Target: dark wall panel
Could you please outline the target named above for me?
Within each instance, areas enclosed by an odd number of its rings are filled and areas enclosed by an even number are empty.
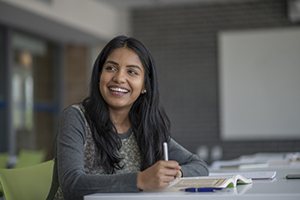
[[[160,84],[161,99],[172,121],[172,136],[190,151],[195,152],[200,145],[204,145],[210,148],[218,144],[223,150],[223,159],[231,159],[243,154],[251,154],[257,152],[300,151],[300,141],[275,141],[221,142],[219,134],[218,58],[218,51],[217,36],[219,31],[228,30],[247,30],[299,26],[299,24],[293,23],[288,19],[287,8],[287,0],[250,0],[246,1],[239,1],[189,4],[146,8],[137,8],[132,11],[132,20],[133,36],[144,42],[153,54],[157,65]]]

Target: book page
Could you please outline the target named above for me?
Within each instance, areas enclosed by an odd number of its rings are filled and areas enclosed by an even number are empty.
[[[212,187],[218,187],[227,179],[225,178],[219,179],[215,179],[211,178],[213,179],[181,179],[173,185],[170,187],[177,187],[184,188],[195,187],[199,188]]]

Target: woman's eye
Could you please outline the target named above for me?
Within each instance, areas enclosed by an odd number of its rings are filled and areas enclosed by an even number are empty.
[[[115,68],[111,66],[107,66],[105,69],[108,71],[116,71],[116,69]]]
[[[137,72],[133,70],[129,70],[128,73],[134,75],[138,75],[138,73]]]

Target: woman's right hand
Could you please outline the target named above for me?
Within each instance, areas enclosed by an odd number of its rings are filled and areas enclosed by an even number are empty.
[[[170,182],[171,182],[177,177],[179,172],[181,174],[180,170],[181,168],[178,163],[179,162],[173,161],[164,161],[162,160],[155,163],[155,164],[143,171],[138,173],[137,186],[140,190],[151,189],[158,189],[168,187]]]

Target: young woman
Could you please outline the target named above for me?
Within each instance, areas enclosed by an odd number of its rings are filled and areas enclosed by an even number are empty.
[[[167,187],[172,180],[184,176],[201,176],[208,175],[207,165],[199,158],[182,147],[170,137],[170,122],[159,101],[158,82],[156,68],[152,56],[146,47],[136,39],[123,36],[118,36],[110,41],[101,52],[95,62],[90,83],[90,95],[80,104],[72,105],[64,110],[61,116],[56,142],[55,157],[52,186],[49,194],[48,199],[83,199],[84,195],[103,192],[137,192],[147,189],[155,189]],[[163,161],[163,142],[169,142],[169,161]]]

